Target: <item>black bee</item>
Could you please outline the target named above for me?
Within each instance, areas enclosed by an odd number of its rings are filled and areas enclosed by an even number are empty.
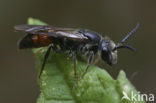
[[[88,64],[85,71],[82,75],[83,76],[87,71],[89,67],[93,62],[94,58],[94,55],[97,54],[101,57],[101,59],[110,65],[116,64],[117,62],[117,50],[121,48],[126,48],[134,51],[136,50],[132,47],[128,45],[124,45],[124,44],[129,37],[137,31],[140,25],[140,23],[138,23],[136,27],[122,39],[120,43],[116,43],[107,37],[103,37],[97,33],[93,31],[86,29],[65,28],[59,28],[47,25],[44,26],[40,25],[23,25],[15,26],[15,30],[20,31],[26,32],[28,34],[20,40],[19,45],[19,49],[26,49],[37,48],[47,46],[49,46],[45,55],[44,58],[41,70],[39,76],[39,78],[44,69],[44,67],[46,63],[46,61],[49,55],[51,50],[55,50],[54,51],[59,53],[67,51],[73,58],[74,66],[74,74],[76,77],[76,62],[77,54],[88,54],[89,56],[88,60]]]

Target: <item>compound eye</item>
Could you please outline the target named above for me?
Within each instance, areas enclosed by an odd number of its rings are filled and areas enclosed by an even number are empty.
[[[101,52],[101,58],[110,65],[111,65],[111,57],[112,59],[110,51],[105,47],[104,47]]]

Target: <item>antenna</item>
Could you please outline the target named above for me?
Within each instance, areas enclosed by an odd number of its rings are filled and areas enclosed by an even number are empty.
[[[138,22],[135,28],[130,32],[126,35],[127,36],[123,38],[121,42],[121,43],[125,43],[127,39],[128,40],[130,37],[131,36],[138,30],[140,26],[140,22]]]
[[[113,51],[117,50],[117,49],[126,48],[134,52],[136,52],[136,49],[129,45],[120,45],[116,47],[116,48],[115,47]]]

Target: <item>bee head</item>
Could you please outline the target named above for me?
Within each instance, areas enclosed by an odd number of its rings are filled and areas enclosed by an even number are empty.
[[[100,51],[99,53],[102,59],[103,60],[110,65],[116,64],[117,62],[117,50],[122,48],[126,48],[134,52],[136,51],[135,48],[131,47],[133,46],[128,45],[124,45],[124,44],[126,41],[127,40],[128,40],[130,36],[136,32],[140,26],[140,23],[138,23],[136,27],[122,39],[120,43],[115,44],[113,41],[108,38],[107,37],[102,40],[101,39],[100,46],[99,51]]]
[[[114,50],[115,47],[116,49],[116,44],[111,40],[107,38],[108,39],[103,39],[100,44],[100,49],[99,47],[100,51],[101,52],[99,52],[102,59],[103,60],[110,65],[116,64],[117,62],[117,50]]]

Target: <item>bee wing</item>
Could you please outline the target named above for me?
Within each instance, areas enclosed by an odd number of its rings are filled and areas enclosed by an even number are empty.
[[[59,28],[51,26],[48,26],[44,25],[46,26],[38,25],[17,25],[19,26],[15,26],[15,30],[20,31],[21,31],[32,34],[45,35],[51,36],[52,37],[61,38],[65,38],[70,39],[76,41],[87,41],[88,39],[88,38],[80,33],[77,32],[78,29],[70,28]]]
[[[48,32],[48,30],[54,30],[54,27],[50,26],[46,26],[45,24],[45,26],[39,25],[18,25],[14,27],[15,30],[20,31],[21,31],[34,34],[38,32]]]

